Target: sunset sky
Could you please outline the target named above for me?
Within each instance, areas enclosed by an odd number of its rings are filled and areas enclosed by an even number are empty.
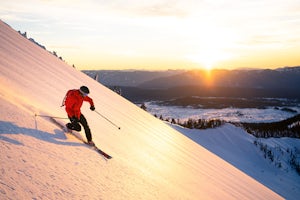
[[[55,51],[70,65],[74,64],[77,69],[149,69],[154,70],[204,68],[274,68],[286,66],[300,66],[300,0],[84,0],[0,0],[0,19],[21,32],[27,32],[27,36],[31,37],[51,51]]]

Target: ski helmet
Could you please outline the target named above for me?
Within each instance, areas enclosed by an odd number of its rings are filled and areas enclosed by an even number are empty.
[[[87,95],[89,94],[89,91],[88,87],[84,86],[81,86],[80,89],[79,89],[82,94]]]

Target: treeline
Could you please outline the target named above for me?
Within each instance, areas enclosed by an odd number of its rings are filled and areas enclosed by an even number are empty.
[[[188,120],[182,123],[176,123],[179,125],[187,128],[194,129],[202,129],[215,128],[220,126],[224,124],[225,122],[225,121],[218,119],[188,119]]]
[[[202,129],[215,128],[220,126],[224,124],[225,122],[224,120],[216,119],[195,119],[189,118],[188,120],[181,122],[179,119],[175,120],[174,118],[170,119],[171,118],[165,118],[161,115],[158,117],[155,113],[154,115],[155,117],[160,119],[161,120],[166,121],[170,123],[179,125],[186,128],[195,129]],[[140,106],[140,108],[146,111],[147,111],[147,108],[145,104],[143,102]]]
[[[277,145],[273,146],[269,146],[258,139],[254,140],[254,145],[258,147],[263,154],[264,158],[268,160],[272,163],[278,168],[283,168],[284,170],[288,170],[288,169],[286,165],[287,163],[291,168],[296,170],[296,171],[300,176],[300,171],[299,154],[299,149],[295,147],[293,148],[288,148],[286,149]]]
[[[295,116],[279,122],[263,123],[240,123],[239,126],[240,125],[249,133],[255,136],[256,137],[262,138],[277,137],[283,137],[300,138],[300,114],[299,114]],[[238,125],[237,123],[233,124]]]
[[[174,118],[170,119],[171,118],[165,118],[165,120],[161,114],[159,118],[160,119],[164,121],[170,122],[170,123],[179,125],[186,128],[193,129],[202,129],[215,128],[220,126],[224,124],[225,122],[225,121],[218,119],[191,119],[191,118],[185,121],[181,122],[179,119],[175,120]],[[154,116],[158,118],[159,117],[155,114]]]
[[[43,49],[47,51],[56,57],[65,62],[65,60],[60,56],[58,56],[56,51],[52,51],[52,52],[47,50],[45,46],[43,45],[42,45],[36,41],[32,38],[28,38],[27,36],[27,32],[21,33],[23,32],[19,31],[17,32],[25,38],[32,42]],[[74,68],[76,68],[74,64],[71,66]]]

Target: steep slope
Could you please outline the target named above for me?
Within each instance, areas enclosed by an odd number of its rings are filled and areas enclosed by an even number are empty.
[[[0,26],[0,141],[1,148],[0,183],[0,199],[158,199],[281,199],[281,197],[194,142],[131,103],[98,83],[82,73],[77,71],[46,51],[32,43],[5,24],[1,21]],[[90,124],[95,142],[114,157],[111,161],[106,162],[97,154],[70,136],[66,136],[55,125],[43,118],[33,117],[35,113],[62,117],[66,116],[64,110],[60,106],[66,91],[71,88],[77,88],[82,85],[88,85],[97,110],[122,128],[119,130],[94,112],[90,111],[85,103],[82,110]]]

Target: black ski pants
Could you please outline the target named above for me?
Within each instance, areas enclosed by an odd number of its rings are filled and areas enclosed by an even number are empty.
[[[86,119],[82,113],[80,116],[79,122],[78,120],[74,120],[74,118],[70,117],[69,118],[71,122],[72,123],[67,124],[67,127],[73,130],[80,131],[81,129],[80,123],[83,126],[87,140],[87,141],[91,141],[92,139],[92,137],[90,129]]]

